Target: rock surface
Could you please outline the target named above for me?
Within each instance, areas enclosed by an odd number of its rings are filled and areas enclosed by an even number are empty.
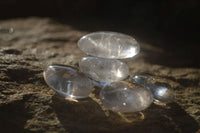
[[[145,38],[145,31],[144,35],[130,27],[121,27],[112,23],[98,20],[84,22],[78,21],[57,21],[47,18],[19,18],[21,19],[0,20],[1,27],[0,34],[0,132],[61,132],[65,133],[80,132],[117,132],[166,133],[189,133],[200,132],[200,71],[197,67],[199,64],[198,60],[200,56],[193,56],[196,58],[185,56],[192,51],[191,47],[187,45],[181,45],[180,51],[180,45],[176,47],[171,45],[163,45],[165,41],[161,36],[152,37],[153,33],[149,34],[150,37]],[[111,111],[107,111],[102,105],[99,99],[99,89],[95,88],[89,98],[81,100],[78,102],[69,101],[62,98],[49,88],[44,81],[42,73],[44,68],[48,65],[53,63],[58,64],[71,65],[77,67],[79,60],[85,55],[78,48],[76,44],[80,37],[90,32],[105,30],[115,31],[116,28],[120,32],[129,33],[133,35],[137,33],[136,39],[140,41],[141,47],[141,53],[133,60],[126,60],[130,68],[131,74],[144,71],[162,78],[172,86],[177,95],[175,102],[165,105],[161,105],[153,104],[147,109],[141,112],[133,113],[115,113]],[[11,26],[15,32],[9,33]],[[148,41],[151,36],[153,41]]]

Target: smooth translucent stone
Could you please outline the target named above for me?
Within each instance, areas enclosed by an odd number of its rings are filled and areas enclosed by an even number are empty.
[[[110,82],[100,82],[93,79],[89,79],[92,81],[93,85],[97,87],[102,88],[108,84],[112,83]]]
[[[100,91],[100,98],[103,104],[107,109],[118,112],[134,112],[143,110],[150,106],[153,100],[153,98],[152,94],[149,90],[144,87],[134,84],[122,81],[120,82],[114,82],[107,85]]]
[[[80,70],[84,73],[89,77],[97,81],[104,82],[110,82],[119,81],[124,79],[128,77],[129,73],[129,69],[127,65],[123,62],[115,59],[109,59],[94,57],[83,57],[79,63]]]
[[[90,80],[82,73],[79,72],[75,69],[71,67],[67,66],[53,65],[49,65],[44,71],[44,78],[47,84],[55,91],[61,95],[67,98],[71,98],[75,99],[88,97],[88,96],[91,92],[93,88],[93,87]]]
[[[168,103],[173,101],[175,97],[175,94],[171,88],[171,86],[169,84],[156,81],[157,80],[152,77],[148,75],[142,74],[144,75],[134,75],[133,78],[133,82],[137,83],[149,89],[152,93],[154,97],[154,100],[158,102],[164,103]],[[161,79],[156,79],[159,80]]]
[[[95,33],[88,34],[82,37],[78,42],[78,47],[84,52],[89,55],[106,58],[119,59],[127,58],[131,58],[138,54],[140,50],[140,47],[137,41],[132,37],[124,34],[113,32],[93,32]]]

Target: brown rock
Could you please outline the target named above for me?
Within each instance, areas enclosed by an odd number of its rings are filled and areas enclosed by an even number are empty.
[[[0,30],[0,131],[3,132],[89,132],[114,132],[171,133],[191,133],[199,131],[200,121],[200,70],[196,66],[188,68],[183,65],[192,63],[186,58],[185,60],[169,53],[164,47],[155,46],[140,40],[142,50],[135,60],[126,60],[131,70],[132,74],[139,71],[147,72],[160,77],[172,86],[177,95],[176,99],[173,103],[166,105],[160,105],[152,104],[148,109],[141,112],[124,114],[108,111],[102,106],[98,96],[99,90],[97,87],[89,98],[81,100],[78,102],[71,102],[62,98],[50,89],[44,82],[42,73],[44,68],[49,64],[55,63],[69,65],[77,67],[78,61],[84,54],[78,48],[76,44],[79,38],[85,34],[94,30],[115,30],[105,26],[110,22],[101,22],[94,20],[87,24],[90,30],[82,29],[74,23],[72,25],[72,20],[66,23],[56,22],[48,18],[27,18],[25,19],[13,19],[0,21],[1,29],[3,26],[4,30]],[[131,29],[121,27],[121,32],[132,33]],[[7,32],[11,27],[15,30],[11,33]],[[86,22],[79,22],[84,27]],[[180,58],[180,62],[176,61]],[[95,27],[96,24],[100,27]]]

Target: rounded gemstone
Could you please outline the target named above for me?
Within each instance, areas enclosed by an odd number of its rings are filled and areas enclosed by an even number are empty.
[[[112,83],[110,82],[102,82],[91,79],[92,82],[94,86],[101,88],[102,88],[108,84]]]
[[[129,69],[127,65],[123,62],[115,59],[110,59],[95,57],[83,57],[79,63],[80,70],[84,73],[89,77],[93,79],[94,80],[102,82],[110,82],[119,81],[124,79],[128,77],[129,73]]]
[[[93,87],[90,80],[82,73],[79,72],[75,69],[69,66],[51,65],[44,70],[44,78],[47,84],[55,91],[61,95],[67,98],[71,98],[75,99],[88,97],[88,96],[92,91]]]
[[[114,82],[107,85],[100,91],[100,98],[103,104],[107,109],[118,112],[134,112],[143,110],[150,106],[153,100],[153,97],[151,92],[147,89],[143,87],[136,84],[129,83],[127,82],[122,81],[120,82]]]
[[[88,34],[82,37],[78,42],[78,47],[84,52],[89,55],[95,56],[98,57],[109,58],[116,59],[131,58],[140,52],[140,47],[138,43],[133,37],[123,34],[115,32],[93,32],[95,33]]]
[[[154,100],[158,102],[165,103],[167,103],[172,102],[175,97],[175,94],[172,89],[170,85],[166,83],[162,82],[161,83],[161,79],[156,79],[150,76],[151,75],[140,74],[142,75],[138,74],[137,76],[137,74],[133,76],[133,82],[137,83],[149,89],[152,93],[154,97]]]

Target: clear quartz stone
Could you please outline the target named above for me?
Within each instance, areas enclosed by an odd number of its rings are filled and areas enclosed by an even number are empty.
[[[131,58],[138,54],[140,50],[140,47],[138,43],[133,37],[123,34],[115,32],[93,32],[95,33],[91,33],[84,36],[78,41],[78,47],[84,52],[89,55],[106,58],[119,59],[127,58]]]
[[[137,85],[139,84],[134,84],[123,81],[119,82],[113,82],[107,85],[103,88],[101,89],[100,94],[100,98],[103,104],[107,109],[118,112],[134,112],[141,111],[145,109],[150,106],[153,100],[153,98],[152,94],[149,90],[142,86]]]
[[[97,87],[102,88],[108,84],[112,83],[110,82],[103,82],[97,81],[93,79],[89,79],[92,81],[93,85]]]
[[[158,102],[164,103],[168,103],[173,101],[175,97],[175,94],[172,89],[170,85],[166,83],[160,81],[163,81],[159,78],[154,78],[151,76],[147,74],[137,74],[135,75],[134,75],[132,79],[133,79],[133,82],[137,83],[149,89],[152,93],[154,97],[154,100]]]
[[[110,82],[119,81],[124,79],[128,77],[129,73],[129,69],[127,65],[123,62],[115,59],[110,59],[95,57],[83,57],[79,63],[80,70],[84,73],[90,78],[100,82]]]
[[[49,65],[44,71],[44,78],[47,84],[55,91],[59,94],[67,98],[70,98],[75,99],[88,97],[88,96],[92,91],[93,87],[91,82],[84,74],[77,71],[76,69],[69,66],[53,65]]]

